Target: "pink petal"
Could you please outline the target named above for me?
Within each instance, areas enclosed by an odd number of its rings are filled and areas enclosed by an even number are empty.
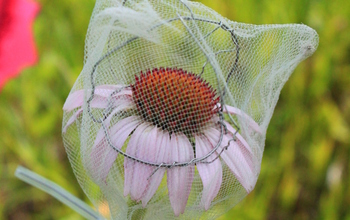
[[[262,134],[262,131],[260,127],[251,117],[241,110],[237,108],[227,105],[225,105],[224,110],[224,112],[241,116],[248,121],[248,125],[254,130],[259,133]]]
[[[242,185],[248,193],[254,188],[257,178],[254,168],[253,154],[251,154],[251,151],[246,149],[242,149],[241,143],[242,137],[241,137],[240,141],[236,140],[237,141],[231,141],[227,149],[223,151],[221,157],[225,162],[237,179]],[[206,136],[213,146],[216,146],[219,141],[220,135],[220,131],[213,128],[209,128],[205,134]],[[222,151],[223,147],[226,147],[231,139],[232,139],[232,135],[228,134],[224,134],[221,145],[218,149],[218,154]]]
[[[179,216],[180,214],[184,213],[187,202],[189,196],[194,175],[194,168],[193,164],[188,166],[180,167],[175,167],[168,169],[167,174],[167,182],[170,202],[172,206],[175,216]],[[189,162],[194,158],[193,149],[191,144],[186,136],[182,134],[172,134],[169,146],[168,146],[171,150],[170,158],[169,159],[169,163],[178,162]]]
[[[243,137],[238,132],[236,133],[236,131],[228,122],[224,121],[224,122],[226,126],[226,127],[231,134],[236,134],[237,139],[236,142],[240,145],[238,146],[242,146],[242,151],[247,151],[247,154],[253,154],[251,149],[249,145]]]
[[[35,17],[39,10],[39,5],[33,1],[25,0],[4,0],[0,2],[0,89],[11,78],[17,76],[22,69],[37,62],[37,55],[33,35],[32,26]]]
[[[121,99],[115,102],[118,104],[117,107],[115,107],[108,117],[105,122],[106,126],[109,127],[109,123],[113,116],[117,114],[118,114],[118,112],[132,108],[134,105],[134,103],[129,99]],[[69,119],[66,124],[63,128],[62,132],[65,133],[67,129],[80,115],[83,111],[82,107],[81,109],[80,107]],[[101,107],[102,109],[102,106],[99,106],[98,103],[94,102],[92,102],[92,107]],[[68,101],[71,102],[74,97],[72,97],[72,99]],[[78,95],[77,93],[76,95]],[[99,103],[101,103],[100,101]],[[107,121],[109,122],[106,122]]]
[[[168,132],[165,132],[161,130],[158,131],[158,136],[155,144],[153,145],[154,144],[149,145],[149,150],[151,153],[150,161],[159,164],[164,163],[168,160],[170,151],[168,144],[170,141],[170,136]],[[145,192],[142,198],[142,202],[144,208],[145,207],[150,199],[152,198],[159,186],[164,175],[165,169],[166,168],[159,168],[150,178],[149,180],[148,187]],[[154,167],[152,169],[154,170],[158,168]]]
[[[66,133],[68,127],[76,121],[79,116],[83,111],[83,109],[81,108],[77,110],[69,119],[64,127],[63,126],[62,132],[65,133]]]
[[[74,109],[82,106],[84,102],[84,90],[79,90],[69,94],[69,95],[66,100],[63,106],[63,110],[68,111],[68,112],[73,110]]]
[[[202,163],[197,163],[197,169],[202,180],[203,184],[203,189],[201,203],[205,208],[207,210],[208,210],[212,201],[217,195],[220,189],[222,181],[222,168],[221,163],[219,158],[215,159],[217,157],[217,153],[214,153],[204,161],[214,161],[208,164]],[[207,141],[208,140],[199,136],[195,136],[196,157],[199,158],[207,155],[214,147],[211,143]]]
[[[125,86],[123,85],[100,85],[102,86],[97,86],[95,90],[95,95],[100,96],[106,98],[110,97],[111,93],[115,92],[119,90],[121,90],[120,91],[114,94],[113,97],[121,96],[125,95],[132,96],[132,90],[129,88],[125,88]]]
[[[118,155],[118,152],[111,147],[107,141],[103,128],[101,128],[97,135],[91,154],[91,161],[92,161],[90,169],[92,176],[97,180],[95,181],[105,180],[112,166]],[[132,116],[120,121],[115,125],[111,128],[109,133],[111,142],[115,148],[121,149],[126,140],[129,136],[132,131],[140,124],[138,117]]]
[[[137,152],[140,144],[144,143],[145,136],[144,132],[148,126],[148,124],[144,123],[143,123],[139,125],[131,136],[126,151],[126,153],[133,156],[137,156]],[[134,176],[134,171],[135,163],[139,163],[131,159],[125,157],[124,162],[124,169],[125,173],[124,182],[124,196],[126,196],[131,193],[131,188]]]
[[[127,138],[134,129],[140,124],[141,124],[141,120],[137,117],[135,116],[131,116],[129,117],[124,119],[119,122],[110,129],[111,137],[111,141],[114,146],[120,149],[121,149],[125,142]]]
[[[100,85],[102,86],[97,86],[95,89],[94,97],[91,102],[91,107],[96,108],[106,108],[108,103],[108,99],[112,93],[119,89],[123,87],[124,86],[118,85]],[[68,111],[68,112],[83,105],[84,101],[85,90],[79,90],[69,94],[69,95],[63,107],[63,110]],[[132,94],[131,90],[126,88],[122,90],[114,95],[113,94],[112,102],[113,100],[116,104],[121,99],[115,100],[114,99],[118,98],[125,95],[127,98],[121,100],[132,100],[128,99],[126,99],[131,98]],[[90,94],[87,90],[87,95],[90,96]]]
[[[111,147],[107,143],[106,139],[102,138],[101,142],[97,143],[95,143],[90,156],[91,158],[89,165],[89,170],[91,175],[94,180],[98,183],[102,181],[105,181],[109,172],[109,171],[117,157],[118,153]]]
[[[133,179],[130,191],[130,195],[133,200],[140,201],[148,185],[149,180],[148,179],[151,175],[154,169],[154,167],[139,162],[135,162],[133,166]],[[152,150],[157,141],[157,136],[158,130],[155,126],[150,126],[146,129],[145,129],[142,135],[143,137],[143,142],[140,141],[137,147],[138,147],[136,154],[130,154],[143,161],[148,161],[152,162],[151,158],[157,153]]]

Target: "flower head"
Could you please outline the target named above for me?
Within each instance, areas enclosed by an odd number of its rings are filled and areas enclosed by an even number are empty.
[[[92,162],[88,168],[94,180],[98,182],[105,182],[109,172],[124,144],[129,139],[125,153],[130,156],[125,158],[124,163],[125,180],[124,185],[124,196],[129,196],[133,200],[142,202],[144,208],[155,194],[166,171],[167,173],[167,184],[170,203],[176,216],[184,212],[189,196],[196,167],[202,181],[203,187],[201,203],[204,209],[208,209],[220,190],[223,178],[221,161],[225,162],[231,171],[247,192],[252,191],[257,178],[254,166],[254,155],[249,145],[231,124],[223,120],[220,126],[218,114],[220,109],[219,98],[215,90],[204,80],[198,76],[181,69],[173,68],[160,68],[135,76],[135,83],[129,86],[99,86],[95,88],[95,96],[90,103],[90,108],[106,108],[106,106],[114,106],[113,110],[104,121],[102,126],[96,137],[90,157]],[[68,111],[79,108],[71,117],[64,128],[64,132],[77,118],[82,112],[82,91],[76,91],[69,96],[63,108]],[[260,132],[259,127],[254,120],[238,109],[231,106],[225,105],[223,111],[229,114],[235,114],[246,119],[252,130]],[[113,117],[122,112],[129,112],[126,116],[113,125],[110,124]],[[109,128],[107,137],[104,129]],[[151,164],[159,164],[158,168]],[[197,159],[196,164],[190,163]],[[177,167],[176,164],[184,164]]]

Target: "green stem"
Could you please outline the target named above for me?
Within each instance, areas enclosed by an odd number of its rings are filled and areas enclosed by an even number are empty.
[[[15,176],[25,182],[51,195],[74,210],[81,215],[86,218],[90,220],[103,220],[104,218],[102,217],[94,210],[88,205],[55,183],[21,166],[18,166],[15,173]]]

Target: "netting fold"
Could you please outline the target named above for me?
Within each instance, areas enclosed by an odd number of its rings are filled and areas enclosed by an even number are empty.
[[[82,188],[99,212],[108,219],[214,219],[234,206],[253,189],[259,175],[264,146],[266,131],[282,88],[297,65],[317,50],[318,36],[314,30],[304,25],[295,24],[279,25],[255,25],[232,22],[199,3],[183,0],[97,0],[87,32],[84,67],[70,93],[64,106],[63,133],[64,144],[75,174]]]

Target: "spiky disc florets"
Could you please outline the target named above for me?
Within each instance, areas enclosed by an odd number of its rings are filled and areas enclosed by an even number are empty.
[[[161,128],[170,132],[182,132],[186,134],[192,134],[200,131],[203,127],[217,111],[215,107],[219,100],[214,89],[204,80],[196,75],[180,69],[174,68],[159,68],[145,73],[141,72],[140,76],[135,76],[135,84],[132,85],[133,99],[137,107],[139,113],[145,121],[148,121]]]

